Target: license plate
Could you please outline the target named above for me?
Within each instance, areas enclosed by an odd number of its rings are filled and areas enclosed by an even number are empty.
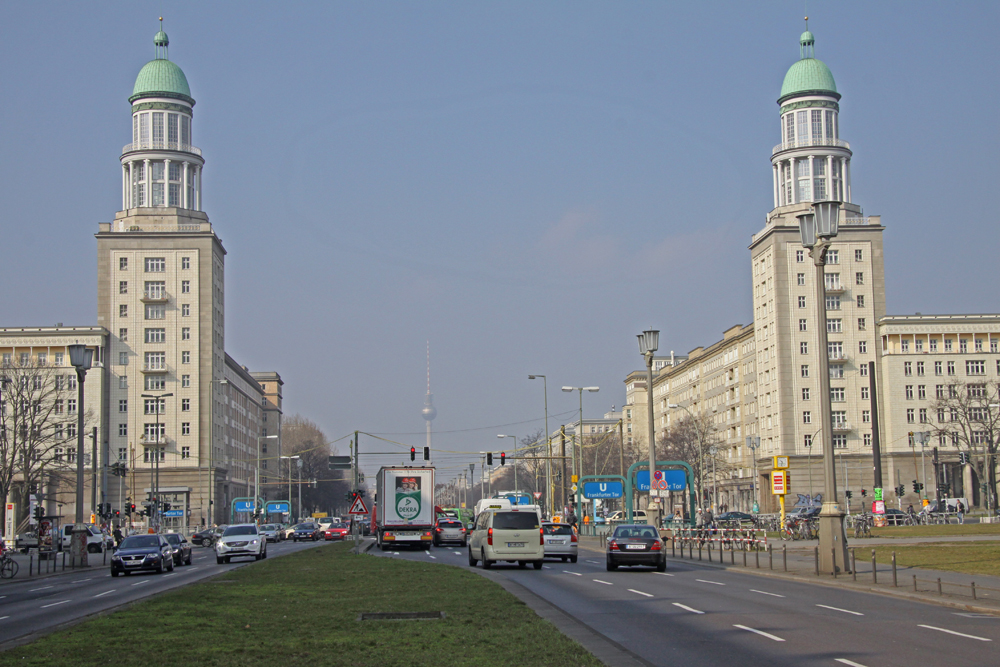
[[[632,550],[642,550],[646,549],[646,546],[642,544],[628,544],[625,548]]]
[[[524,542],[508,542],[507,545],[510,548],[522,548],[526,545],[525,544]]]
[[[550,540],[550,544],[557,545],[565,545],[567,541],[563,540]]]

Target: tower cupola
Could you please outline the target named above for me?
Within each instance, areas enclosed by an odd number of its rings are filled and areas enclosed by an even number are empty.
[[[201,150],[192,144],[194,100],[186,77],[180,67],[168,59],[169,38],[163,30],[161,17],[160,29],[154,36],[154,58],[141,67],[128,102],[132,104],[132,141],[124,146],[121,158],[123,173],[123,209],[157,207],[201,210],[201,175],[204,162]]]

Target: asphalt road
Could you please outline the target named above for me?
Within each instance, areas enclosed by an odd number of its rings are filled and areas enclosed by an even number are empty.
[[[0,584],[0,647],[15,640],[20,641],[35,633],[40,633],[93,614],[161,592],[182,587],[218,574],[254,563],[253,558],[241,558],[229,564],[217,565],[214,550],[194,546],[191,565],[176,566],[171,574],[139,573],[114,578],[110,577],[110,567],[97,566],[48,577],[26,579],[19,578]],[[322,542],[285,542],[267,545],[268,559],[321,545]]]
[[[703,567],[687,562],[668,560],[668,572],[656,573],[650,568],[623,568],[616,572],[606,571],[603,553],[581,549],[578,564],[549,561],[541,571],[517,569],[516,564],[496,564],[492,571],[521,585],[595,631],[625,647],[652,665],[718,666],[839,665],[870,667],[980,667],[1000,664],[1000,617],[960,613],[950,608],[864,593]],[[460,548],[434,548],[429,552],[400,550],[385,553],[373,548],[370,554],[468,567],[466,551]]]

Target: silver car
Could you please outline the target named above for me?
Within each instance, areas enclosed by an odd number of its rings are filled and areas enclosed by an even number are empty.
[[[542,524],[542,528],[544,539],[544,557],[549,558],[559,558],[564,562],[568,560],[575,564],[578,559],[578,538],[570,525],[563,523],[551,523],[547,522]]]
[[[434,546],[439,546],[445,542],[456,542],[465,548],[467,534],[464,526],[460,520],[456,518],[443,517],[437,520],[434,531],[433,540]]]
[[[260,527],[259,530],[260,535],[265,538],[269,542],[280,542],[283,538],[284,532],[278,524],[265,524]]]

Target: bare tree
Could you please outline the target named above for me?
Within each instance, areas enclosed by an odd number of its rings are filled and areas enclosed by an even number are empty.
[[[300,415],[293,415],[284,420],[282,428],[283,448],[289,455],[298,455],[303,463],[301,472],[302,484],[302,514],[306,515],[313,512],[322,511],[331,512],[338,508],[346,508],[345,494],[350,491],[352,480],[343,477],[343,471],[334,471],[329,469],[330,446],[324,433],[315,423]],[[298,479],[293,465],[292,475]]]
[[[701,414],[696,416],[685,415],[660,438],[659,445],[666,459],[686,462],[692,467],[699,503],[704,503],[707,499],[704,488],[704,476],[712,468],[713,456],[711,449],[718,441],[718,433],[710,414]],[[717,452],[715,460],[716,473],[728,468],[728,462]]]
[[[936,436],[940,447],[952,447],[967,453],[978,481],[986,484],[988,491],[982,501],[985,507],[996,507],[997,489],[996,455],[1000,436],[1000,383],[984,379],[980,382],[953,382],[946,385],[939,385],[931,409],[935,414],[927,417],[927,424],[932,436]]]

